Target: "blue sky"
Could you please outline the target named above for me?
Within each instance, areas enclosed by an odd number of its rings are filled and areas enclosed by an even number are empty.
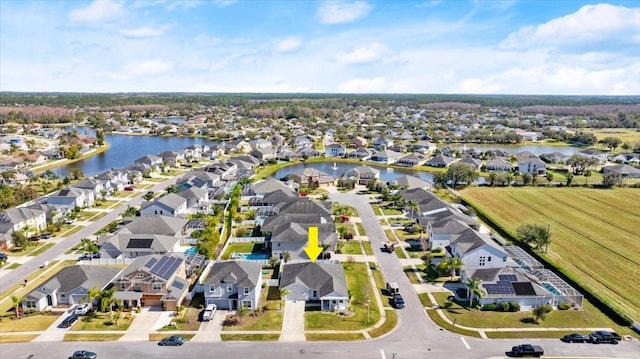
[[[116,92],[267,92],[541,94],[614,95],[640,95],[640,0],[607,2],[567,0],[469,0],[321,1],[215,0],[43,1],[0,0],[0,91]]]

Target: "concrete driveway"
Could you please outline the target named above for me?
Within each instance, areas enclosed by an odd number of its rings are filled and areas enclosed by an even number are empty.
[[[306,341],[305,330],[305,301],[285,301],[282,330],[279,341],[291,342]]]
[[[224,320],[229,312],[230,311],[224,310],[217,310],[214,316],[210,321],[206,321],[201,323],[198,331],[190,341],[191,342],[220,342],[221,340],[222,325]]]
[[[154,331],[168,324],[171,320],[172,315],[174,312],[155,310],[148,310],[151,308],[144,308],[141,313],[137,313],[133,321],[124,335],[118,341],[140,341],[149,342],[149,333]]]

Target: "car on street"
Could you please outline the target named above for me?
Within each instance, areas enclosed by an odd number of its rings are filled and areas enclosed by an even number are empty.
[[[91,256],[94,259],[100,259],[101,257],[101,253],[99,252],[93,252]]]
[[[125,189],[123,190],[128,191],[132,191],[134,190],[134,186],[127,186],[123,188]]]
[[[77,315],[73,314],[64,319],[58,326],[60,328],[68,328],[70,327],[77,321],[78,317]]]
[[[181,336],[171,336],[161,339],[158,343],[159,346],[180,346],[185,343],[185,339]]]
[[[86,253],[82,254],[82,255],[78,257],[78,261],[89,260],[93,259],[92,258],[88,253]]]
[[[87,314],[91,309],[92,308],[91,303],[86,302],[79,305],[75,308],[74,313],[75,314],[79,316]]]
[[[537,345],[526,344],[522,344],[517,346],[513,346],[510,352],[511,356],[518,357],[540,357],[545,354],[543,348]]]
[[[4,253],[0,253],[0,261],[7,261],[8,259],[8,255]]]
[[[98,355],[94,352],[83,350],[78,350],[73,353],[68,359],[96,359]]]
[[[63,218],[63,223],[66,224],[72,224],[74,223],[73,219],[69,218],[65,218],[64,220]]]
[[[208,304],[206,308],[203,313],[203,321],[208,321],[212,320],[214,316],[217,309],[217,306],[214,304]]]
[[[398,309],[401,309],[405,307],[405,302],[401,294],[398,293],[393,296],[391,301],[393,306]]]
[[[38,236],[40,240],[41,239],[48,239],[52,238],[52,234],[50,233],[42,233]]]
[[[578,333],[571,333],[573,334],[567,334],[560,339],[564,342],[569,343],[584,343],[589,341],[588,337],[582,334]]]
[[[594,344],[608,343],[609,344],[617,344],[621,340],[620,336],[616,334],[614,336],[611,332],[600,330],[602,331],[598,331],[592,332],[589,336],[589,341]]]
[[[401,222],[395,222],[390,226],[396,228],[404,227],[404,224]]]

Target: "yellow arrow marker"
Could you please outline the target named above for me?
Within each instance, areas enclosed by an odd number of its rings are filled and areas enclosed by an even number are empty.
[[[308,246],[304,248],[305,251],[311,261],[315,262],[317,258],[320,254],[324,248],[318,246],[318,227],[309,227],[308,232]]]

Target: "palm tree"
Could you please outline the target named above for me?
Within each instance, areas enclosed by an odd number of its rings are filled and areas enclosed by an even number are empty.
[[[409,201],[408,204],[409,208],[410,206],[411,214],[411,218],[415,218],[415,214],[419,209],[418,203],[414,201]]]
[[[87,291],[86,297],[85,297],[88,303],[90,303],[93,305],[94,300],[95,300],[101,297],[100,296],[101,292],[99,287],[97,286],[95,286],[93,287]]]
[[[115,288],[111,288],[111,289],[101,291],[100,294],[100,308],[102,312],[106,312],[108,308],[109,312],[113,311],[113,306],[114,304],[120,306],[121,304],[120,300],[114,297]]]
[[[282,259],[285,264],[291,260],[291,254],[287,251],[282,254],[283,255]]]
[[[87,238],[82,238],[81,241],[81,246],[85,252],[90,252],[88,253],[94,252],[97,250],[97,246],[91,239]]]
[[[438,269],[442,271],[443,272],[449,272],[452,281],[455,275],[457,270],[461,269],[464,265],[462,261],[456,257],[445,258],[439,265],[438,263]]]
[[[468,297],[470,297],[470,307],[474,306],[473,305],[475,295],[476,296],[480,299],[482,297],[484,293],[480,287],[481,281],[480,279],[476,278],[468,278],[466,282]]]
[[[23,298],[13,295],[12,294],[11,299],[13,303],[12,308],[15,310],[16,318],[19,318],[20,313],[20,309],[22,305],[23,299]]]
[[[282,300],[284,300],[288,294],[289,295],[291,293],[289,289],[288,288],[284,288],[279,291],[280,299],[280,311],[282,308]]]
[[[542,305],[535,307],[532,312],[532,315],[534,319],[535,323],[539,323],[540,320],[545,320],[548,310],[545,306]]]

